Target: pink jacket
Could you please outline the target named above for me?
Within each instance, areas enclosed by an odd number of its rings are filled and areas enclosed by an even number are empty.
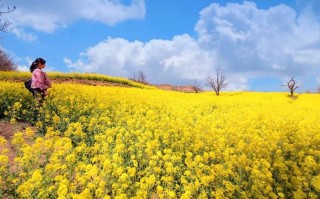
[[[31,87],[34,88],[40,88],[41,90],[45,90],[52,87],[51,82],[46,73],[41,70],[37,68],[37,69],[34,70],[32,74],[32,82]]]

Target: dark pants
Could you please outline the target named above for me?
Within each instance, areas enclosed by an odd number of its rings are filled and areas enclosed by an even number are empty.
[[[34,91],[34,97],[36,98],[40,105],[41,105],[43,101],[45,96],[44,93],[45,93],[44,90],[38,89],[40,88],[35,88]]]
[[[36,101],[35,104],[36,105],[34,115],[34,124],[39,120],[39,116],[40,110],[38,110],[42,107],[45,95],[44,96],[44,91],[38,88],[34,89],[33,90],[33,95]]]

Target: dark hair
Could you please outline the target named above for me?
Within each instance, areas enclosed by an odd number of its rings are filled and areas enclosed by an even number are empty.
[[[34,61],[33,61],[30,67],[30,72],[32,73],[38,66],[40,62],[42,65],[46,63],[46,61],[42,58],[38,58]]]

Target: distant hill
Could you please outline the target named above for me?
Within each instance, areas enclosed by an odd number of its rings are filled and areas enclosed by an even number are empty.
[[[147,85],[132,81],[126,78],[120,77],[116,77],[99,74],[87,73],[72,73],[52,72],[48,72],[47,74],[54,84],[55,83],[62,83],[64,82],[80,84],[99,85],[114,86],[118,86],[133,87],[149,89],[155,89],[155,87]],[[19,81],[23,82],[25,80],[32,77],[30,72],[6,71],[0,71],[0,80]]]
[[[47,73],[53,84],[71,83],[78,84],[83,84],[95,86],[110,86],[131,87],[135,87],[147,89],[157,89],[174,91],[183,92],[194,92],[191,86],[176,86],[168,84],[159,84],[161,85],[151,84],[146,85],[138,82],[133,81],[126,78],[109,76],[101,74],[85,73],[73,73],[51,72]],[[22,82],[27,79],[31,77],[30,72],[4,71],[0,71],[0,80],[5,80]]]

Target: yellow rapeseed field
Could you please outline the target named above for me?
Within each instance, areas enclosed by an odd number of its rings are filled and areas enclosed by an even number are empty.
[[[91,198],[154,198],[319,198],[320,192],[320,94],[298,94],[294,100],[285,93],[226,92],[217,97],[213,92],[199,93],[182,93],[152,89],[93,86],[66,84],[55,84],[42,108],[37,108],[37,104],[21,83],[0,80],[0,116],[8,119],[12,123],[21,120],[30,122],[38,128],[36,132],[29,128],[24,131],[15,133],[10,141],[0,136],[0,197],[25,198],[66,198],[70,199]],[[10,150],[8,141],[16,153],[13,161],[9,160],[8,154]]]

